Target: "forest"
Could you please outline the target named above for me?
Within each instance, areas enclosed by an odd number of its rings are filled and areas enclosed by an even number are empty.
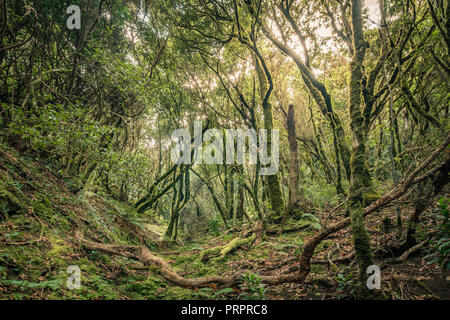
[[[450,300],[450,232],[449,209],[450,127],[449,116],[450,94],[450,0],[0,0],[0,300]]]

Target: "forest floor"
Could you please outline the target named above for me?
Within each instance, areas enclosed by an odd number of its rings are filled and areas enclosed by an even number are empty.
[[[162,243],[156,240],[164,230],[154,218],[139,215],[130,207],[114,200],[89,192],[81,192],[76,195],[71,191],[70,180],[60,176],[43,163],[21,156],[15,150],[2,145],[0,149],[0,243],[0,299],[249,299],[253,298],[276,299],[354,299],[354,294],[357,268],[353,259],[333,264],[332,259],[352,254],[351,236],[347,227],[325,240],[317,248],[310,274],[305,282],[300,284],[292,283],[265,287],[256,294],[255,287],[262,288],[256,281],[232,288],[219,288],[214,285],[204,288],[182,288],[170,283],[162,277],[158,269],[131,258],[87,249],[76,240],[75,231],[81,231],[85,238],[100,243],[123,245],[146,245],[155,255],[164,258],[179,275],[190,278],[231,274],[237,271],[262,275],[290,273],[295,270],[301,247],[306,238],[314,234],[317,224],[305,218],[298,220],[288,220],[287,224],[312,225],[299,232],[264,237],[258,236],[252,244],[237,249],[224,257],[203,262],[199,260],[199,254],[204,249],[226,244],[239,235],[239,231],[219,235],[212,235],[180,244]],[[402,263],[390,266],[382,270],[380,296],[390,299],[450,299],[450,274],[442,272],[436,264],[429,264],[427,258],[429,245]],[[372,246],[380,250],[398,231],[381,219],[387,216],[395,222],[395,208],[388,208],[379,214],[370,216],[366,222],[373,241]],[[81,272],[81,289],[67,289],[67,266],[80,266]],[[427,229],[433,220],[433,207],[422,216],[419,238],[425,238]],[[328,222],[337,221],[343,218],[343,213],[329,218]],[[375,264],[390,256],[375,255]],[[405,208],[402,216],[407,216],[408,212]]]

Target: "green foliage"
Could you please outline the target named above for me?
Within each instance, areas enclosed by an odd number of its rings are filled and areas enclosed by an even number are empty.
[[[442,223],[439,227],[439,231],[437,235],[437,240],[436,240],[432,249],[434,252],[427,256],[427,257],[432,259],[428,264],[438,263],[441,268],[446,271],[450,270],[450,231],[449,208],[450,201],[445,197],[441,197],[437,203],[437,207],[436,218]]]
[[[208,229],[209,233],[210,233],[216,237],[220,235],[221,227],[220,229],[221,223],[221,219],[220,215],[217,214],[215,217],[211,218],[208,222]]]
[[[54,155],[59,154],[65,154],[75,151],[81,152],[88,149],[93,149],[98,147],[98,140],[105,134],[109,132],[108,127],[97,124],[87,124],[92,122],[91,116],[85,112],[85,109],[80,105],[72,105],[69,109],[59,105],[46,104],[45,106],[39,106],[39,113],[30,114],[25,116],[22,108],[8,107],[8,111],[16,121],[9,124],[10,133],[21,136],[23,140],[28,140],[32,147],[43,152],[49,152]],[[80,125],[76,126],[70,124],[78,122],[85,125]]]
[[[231,297],[231,296],[234,292],[233,288],[225,288],[220,290],[214,291],[213,289],[209,288],[200,288],[198,292],[194,294],[197,297],[212,300],[226,299]]]
[[[316,184],[309,184],[304,186],[305,197],[311,201],[314,205],[318,207],[323,207],[325,203],[332,207],[337,205],[340,201],[339,197],[336,194],[336,190],[334,184],[328,184],[318,183]],[[345,184],[344,187],[345,189]]]
[[[318,230],[322,228],[321,227],[320,221],[317,216],[314,215],[309,213],[304,213],[301,218],[300,221],[304,221],[310,223],[311,223],[312,227],[313,227]]]
[[[355,282],[355,278],[354,274],[350,273],[346,274],[340,273],[335,277],[336,282],[338,283],[337,290],[341,292],[338,296],[338,299],[342,298],[349,295],[353,295],[356,292],[357,288],[357,283]]]
[[[21,288],[43,289],[50,289],[54,291],[59,290],[62,284],[62,280],[60,279],[53,279],[55,280],[51,280],[40,282],[30,282],[26,280],[5,280],[1,281],[2,284],[7,285],[17,286]]]
[[[243,274],[243,281],[239,287],[246,292],[240,294],[239,297],[244,300],[262,300],[266,299],[266,291],[261,279],[258,275],[252,273],[248,274]]]

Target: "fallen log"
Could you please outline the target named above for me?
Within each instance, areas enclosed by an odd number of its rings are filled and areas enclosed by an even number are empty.
[[[205,262],[212,258],[216,256],[223,258],[228,254],[238,248],[253,243],[256,238],[256,233],[253,233],[250,237],[246,238],[236,238],[229,242],[228,244],[207,249],[201,252],[198,259],[202,262]]]

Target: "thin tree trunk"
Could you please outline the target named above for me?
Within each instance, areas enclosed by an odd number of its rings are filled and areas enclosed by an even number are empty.
[[[260,66],[265,62],[261,59],[258,60],[255,52],[255,66],[258,76],[260,87],[260,95],[262,100],[263,98],[262,104],[264,119],[264,127],[267,131],[267,155],[270,159],[272,155],[272,140],[271,142],[273,128],[272,107],[268,100],[268,95],[272,89],[267,87],[267,82],[271,83],[270,74],[265,66]],[[275,174],[266,176],[267,189],[272,211],[271,220],[277,220],[283,217],[285,208],[280,185],[278,172]]]
[[[299,192],[298,188],[299,184],[299,178],[298,155],[298,146],[296,137],[295,122],[295,113],[293,105],[289,105],[287,117],[287,121],[288,137],[290,153],[289,170],[289,211],[296,207],[299,200]]]
[[[364,60],[366,45],[363,34],[362,7],[361,0],[352,0],[352,15],[354,55],[350,64],[349,103],[349,108],[351,120],[351,128],[353,139],[353,144],[351,162],[351,175],[349,195],[350,198],[349,205],[354,247],[359,268],[359,276],[361,283],[361,287],[365,289],[366,274],[366,270],[372,263],[369,235],[365,227],[362,208],[364,204],[363,192],[369,187],[370,180],[365,169],[366,152],[365,141],[366,133],[364,129],[364,119],[361,111],[362,69],[362,64]]]

